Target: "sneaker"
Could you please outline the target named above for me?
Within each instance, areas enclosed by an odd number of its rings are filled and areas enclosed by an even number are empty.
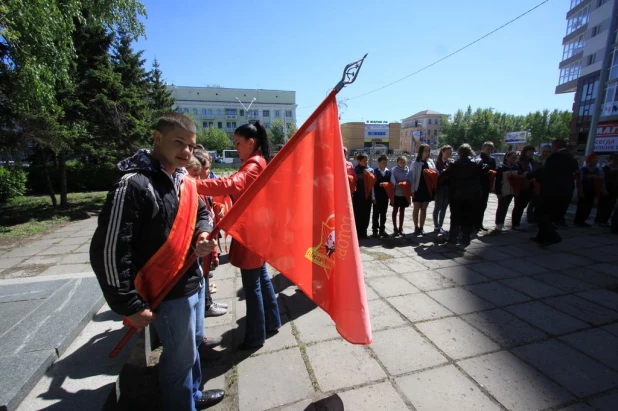
[[[441,229],[440,227],[434,227],[434,234],[439,234]]]
[[[444,235],[448,235],[448,231],[443,229],[444,228],[440,228],[439,230],[439,234]]]
[[[221,316],[227,313],[227,310],[223,308],[218,306],[213,303],[205,313],[205,317],[216,317]]]
[[[502,232],[506,231],[504,225],[505,224],[496,224],[495,229],[495,231]]]
[[[226,310],[230,307],[229,306],[227,303],[216,302],[213,302],[212,305],[219,307]]]
[[[380,233],[380,237],[388,237],[391,235],[389,234],[385,231],[381,231]]]
[[[212,348],[216,347],[222,344],[222,337],[220,336],[218,337],[204,337],[199,347]]]
[[[413,234],[416,235],[421,235],[422,231],[422,229],[416,228]]]

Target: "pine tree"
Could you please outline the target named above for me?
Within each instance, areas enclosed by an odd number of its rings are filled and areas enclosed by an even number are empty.
[[[152,113],[152,124],[154,124],[161,115],[172,110],[172,107],[175,101],[171,95],[171,91],[167,87],[165,80],[163,80],[158,60],[155,57],[149,76],[150,85],[149,90],[149,107]]]
[[[119,147],[121,154],[128,155],[139,148],[151,145],[150,126],[151,117],[147,99],[149,92],[149,77],[144,67],[145,59],[142,58],[143,51],[134,51],[132,47],[133,38],[129,34],[120,32],[116,40],[112,57],[114,72],[120,75],[120,81],[122,85],[122,89],[119,100],[119,109],[120,117],[117,130],[121,143]]]

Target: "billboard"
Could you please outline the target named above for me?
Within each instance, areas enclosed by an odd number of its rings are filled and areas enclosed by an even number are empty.
[[[601,123],[598,125],[594,144],[594,152],[614,152],[618,151],[618,122],[612,123]]]
[[[365,146],[371,146],[372,143],[380,144],[389,143],[389,125],[388,121],[373,121],[367,120],[365,123],[364,136],[364,140]]]
[[[529,133],[526,131],[520,131],[516,132],[510,132],[506,133],[505,138],[505,140],[504,140],[506,144],[518,144],[527,143],[528,135]]]

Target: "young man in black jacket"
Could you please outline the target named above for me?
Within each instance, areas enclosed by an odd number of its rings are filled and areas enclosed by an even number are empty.
[[[383,183],[391,183],[391,171],[386,166],[388,163],[388,158],[383,153],[378,159],[378,168],[375,169],[376,182],[373,188],[376,198],[376,202],[373,206],[373,219],[371,227],[373,233],[373,237],[388,237],[388,233],[386,231],[386,212],[388,209],[388,195],[385,189],[380,185]]]
[[[488,204],[489,194],[491,190],[489,172],[491,170],[497,170],[496,160],[492,156],[494,149],[494,145],[492,141],[487,141],[483,144],[481,153],[479,157],[481,166],[485,171],[481,177],[481,181],[482,197],[479,206],[474,227],[478,231],[487,231],[483,224],[485,212]]]
[[[208,407],[222,400],[225,393],[221,390],[200,391],[201,371],[198,347],[204,336],[204,283],[201,257],[183,275],[178,269],[193,252],[199,257],[206,256],[215,249],[215,241],[207,238],[213,223],[202,201],[198,198],[195,183],[190,180],[184,167],[189,160],[196,143],[195,125],[189,118],[176,112],[163,115],[154,129],[154,150],[140,150],[132,157],[120,162],[117,167],[123,174],[109,194],[99,218],[99,222],[91,244],[90,254],[92,266],[110,308],[117,313],[125,316],[132,325],[141,330],[152,322],[164,346],[159,365],[159,377],[163,408],[167,410],[192,410]],[[165,276],[181,275],[180,279],[153,313],[149,305],[153,299],[151,293],[160,293]],[[162,272],[160,267],[171,259],[178,260],[177,269]],[[189,248],[185,254],[172,251]],[[161,257],[163,250],[173,250],[165,256]],[[180,231],[189,235],[174,235]]]

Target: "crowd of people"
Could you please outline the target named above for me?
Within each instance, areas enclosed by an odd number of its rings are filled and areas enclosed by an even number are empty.
[[[193,410],[211,407],[225,398],[224,390],[202,390],[201,358],[210,356],[223,339],[205,335],[205,318],[225,315],[229,306],[211,299],[217,288],[209,279],[219,263],[217,249],[218,233],[212,229],[271,161],[272,151],[266,131],[260,122],[239,126],[233,134],[234,146],[242,162],[239,170],[230,176],[218,178],[210,169],[212,161],[204,147],[196,145],[196,127],[190,118],[178,113],[167,113],[160,118],[153,134],[153,149],[143,149],[117,165],[122,175],[109,193],[91,243],[91,263],[107,302],[112,310],[123,316],[128,324],[140,330],[153,324],[164,348],[159,361],[159,384],[163,408],[167,410]],[[388,205],[392,206],[393,236],[402,236],[406,209],[412,204],[415,235],[424,235],[428,204],[436,201],[433,214],[434,230],[450,243],[468,244],[473,231],[488,230],[482,226],[489,196],[492,191],[499,197],[495,228],[502,232],[509,206],[513,200],[512,227],[518,229],[526,209],[528,223],[537,223],[539,231],[534,240],[547,245],[561,240],[555,228],[565,224],[564,217],[575,187],[579,197],[575,224],[584,227],[594,204],[598,202],[596,222],[606,226],[613,211],[613,231],[618,232],[617,214],[614,210],[618,194],[616,156],[603,168],[596,167],[596,155],[589,155],[581,171],[563,141],[554,141],[551,153],[543,152],[539,160],[534,160],[534,147],[525,147],[521,154],[508,152],[499,170],[492,156],[493,144],[486,141],[477,159],[468,143],[458,147],[458,160],[452,161],[453,147],[443,146],[435,163],[430,158],[430,146],[421,144],[415,161],[409,167],[405,157],[398,158],[396,167],[389,170],[387,156],[378,157],[378,169],[369,168],[367,154],[358,154],[356,166],[345,160],[358,237],[365,239],[371,221],[374,237],[389,237],[386,228]],[[282,326],[275,292],[265,262],[259,256],[233,239],[228,256],[229,262],[240,270],[246,306],[245,340],[236,348],[243,350],[257,350]],[[449,233],[442,229],[449,206],[451,223]]]
[[[260,122],[238,126],[233,136],[235,148],[243,162],[238,171],[229,177],[218,177],[210,171],[211,160],[205,150],[196,144],[196,129],[192,119],[175,112],[162,115],[154,129],[154,149],[143,149],[117,165],[122,175],[107,196],[90,248],[91,263],[107,302],[113,311],[124,316],[127,323],[139,330],[153,324],[163,347],[159,363],[159,385],[163,410],[192,410],[208,408],[222,401],[225,395],[223,390],[202,390],[201,360],[214,354],[213,348],[221,344],[222,337],[205,337],[205,317],[226,315],[228,305],[211,300],[217,286],[209,283],[209,277],[219,263],[217,252],[218,233],[211,233],[216,222],[262,172],[272,158],[272,149],[265,129]],[[278,303],[265,263],[260,257],[233,239],[228,256],[229,262],[240,270],[247,311],[244,340],[236,349],[255,350],[263,346],[268,336],[276,334],[281,325]],[[182,267],[190,264],[193,253],[197,259],[185,272]],[[153,307],[162,295],[166,295],[158,306]]]
[[[434,232],[451,244],[469,244],[472,232],[489,231],[483,224],[490,193],[494,193],[498,200],[494,232],[501,233],[509,231],[505,223],[510,205],[514,203],[511,215],[512,230],[526,230],[536,224],[539,233],[531,240],[547,246],[562,241],[557,229],[566,226],[565,216],[576,189],[578,199],[576,215],[573,224],[580,227],[590,227],[587,221],[596,202],[597,206],[595,222],[598,226],[610,227],[610,219],[613,213],[611,231],[618,234],[618,214],[615,210],[618,197],[618,154],[610,155],[606,166],[598,167],[596,154],[588,155],[581,170],[564,140],[556,140],[550,145],[543,146],[539,157],[535,159],[535,146],[524,146],[520,153],[513,151],[506,152],[500,168],[493,157],[494,145],[491,141],[484,142],[478,157],[466,143],[457,148],[457,161],[452,160],[453,148],[448,145],[442,147],[435,162],[430,159],[430,146],[421,143],[415,160],[408,166],[406,157],[398,157],[396,167],[387,169],[388,158],[385,154],[377,158],[377,169],[369,168],[367,154],[358,153],[356,167],[346,160],[358,239],[367,239],[371,212],[373,207],[372,238],[390,237],[385,228],[388,205],[392,207],[393,236],[402,236],[406,208],[413,206],[414,235],[424,235],[427,209],[430,202],[435,201],[433,213]],[[443,228],[446,213],[450,206],[451,228],[448,232]]]

